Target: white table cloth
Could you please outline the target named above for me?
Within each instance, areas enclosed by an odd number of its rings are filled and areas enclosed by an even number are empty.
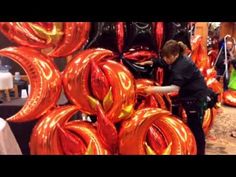
[[[0,155],[22,155],[22,153],[18,144],[11,130],[9,125],[8,124],[4,119],[0,118]]]

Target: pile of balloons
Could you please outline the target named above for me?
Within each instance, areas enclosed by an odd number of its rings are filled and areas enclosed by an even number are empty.
[[[31,154],[65,154],[69,155],[78,154],[115,154],[148,154],[152,155],[177,154],[196,154],[196,144],[193,134],[183,121],[171,114],[171,99],[169,95],[161,94],[145,95],[142,89],[147,86],[161,84],[160,76],[164,75],[159,71],[153,71],[149,68],[142,67],[137,63],[159,56],[160,49],[165,41],[171,39],[181,40],[190,47],[187,23],[171,23],[155,22],[151,23],[139,22],[111,22],[107,23],[103,22],[92,23],[88,22],[38,22],[34,23],[26,22],[1,22],[0,31],[19,46],[5,48],[0,50],[0,55],[10,58],[19,64],[27,73],[31,87],[31,93],[24,106],[19,112],[7,120],[14,122],[24,122],[38,119],[38,121],[33,130],[29,145]],[[60,73],[53,62],[54,58],[72,56],[64,71]],[[56,105],[63,88],[69,105],[61,106]],[[92,122],[79,119],[72,118],[77,112],[86,116],[95,116],[96,120]],[[212,118],[208,118],[204,124],[207,131]],[[215,115],[211,109],[205,116],[211,117]],[[157,76],[152,79],[152,75]]]

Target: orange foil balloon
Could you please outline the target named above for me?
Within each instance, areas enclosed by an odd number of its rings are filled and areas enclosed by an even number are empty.
[[[178,118],[174,116],[165,116],[165,118],[156,120],[154,124],[154,125],[159,128],[159,130],[166,136],[164,136],[168,143],[172,145],[170,153],[172,155],[195,155],[197,151],[196,146],[196,142],[194,137],[191,131],[187,125]]]
[[[98,132],[97,132],[96,128],[89,123],[81,121],[71,121],[64,126],[64,130],[65,130],[72,133],[78,137],[80,137],[84,143],[85,147],[86,145],[86,150],[84,153],[84,155],[107,155],[111,154],[105,147],[103,144]],[[77,148],[80,148],[78,145]],[[67,138],[67,135],[66,136]]]
[[[147,141],[146,145],[149,145],[149,148],[147,149],[153,149],[154,153],[155,154],[159,155],[163,154],[163,153],[167,148],[168,143],[164,135],[158,127],[154,125],[152,125],[149,129],[147,134],[146,143]],[[148,153],[147,151],[146,153]]]
[[[71,54],[77,50],[79,50],[85,45],[88,40],[91,24],[90,22],[64,22],[64,31],[63,29],[64,34],[63,38],[56,46],[48,55],[53,57],[66,56],[70,55]]]
[[[80,121],[74,121],[68,122],[72,115],[73,115],[78,111],[78,107],[74,106],[62,106],[64,107],[59,107],[55,109],[46,115],[42,117],[36,125],[33,130],[30,141],[30,146],[31,154],[44,155],[61,155],[66,154],[70,155],[93,154],[108,154],[108,150],[105,149],[94,126],[89,123]]]
[[[217,110],[214,108],[210,109],[207,109],[205,112],[203,124],[203,128],[205,135],[207,135],[213,124],[216,116]]]
[[[148,132],[151,126],[154,130],[156,126],[161,133],[163,137],[161,141],[166,143],[170,149],[168,154],[196,154],[196,143],[193,135],[188,127],[181,121],[172,116],[170,112],[157,108],[147,108],[136,111],[132,118],[123,122],[121,128],[119,135],[120,142],[119,143],[119,148],[120,154],[140,154],[138,155],[145,154],[159,154],[153,149],[155,148],[148,146],[146,142],[147,136],[146,138]]]
[[[76,50],[80,49],[84,46],[88,39],[91,24],[88,22],[0,22],[0,30],[4,35],[17,44],[29,47],[41,49],[48,49],[48,51],[44,50],[43,54],[44,53],[52,57],[67,56],[71,54]]]
[[[49,42],[49,39],[47,43],[46,36],[49,36],[45,34],[50,32],[51,29],[49,31],[42,26],[37,24],[32,23],[20,22],[1,22],[0,25],[0,31],[10,40],[20,45],[36,48],[46,48],[51,46],[53,44]],[[54,26],[53,28],[55,32],[54,34],[55,36],[58,35],[58,39],[60,35],[56,33],[62,30],[62,26],[61,23],[56,23],[53,25],[53,23],[51,23],[50,26]],[[42,35],[37,35],[32,27],[35,26],[42,29],[45,33],[44,34],[45,39],[44,40]],[[42,32],[41,32],[42,34],[44,33]]]
[[[61,125],[61,126],[67,122],[71,117],[73,115],[79,110],[76,106],[65,106],[63,107],[59,107],[53,110],[41,118],[37,124],[35,126],[32,132],[30,142],[30,150],[31,154],[63,154],[63,151],[60,143],[58,139],[57,130],[58,129],[57,125]]]
[[[204,76],[205,76],[206,69],[207,70],[210,66],[209,59],[207,54],[207,50],[203,45],[203,38],[199,35],[195,37],[192,41],[192,50],[191,57],[193,61],[199,69],[200,69]]]
[[[215,92],[221,94],[223,93],[223,86],[216,78],[217,73],[216,72],[213,68],[209,69],[207,71],[207,76],[205,78],[206,83],[209,88],[210,88]]]
[[[38,118],[46,113],[55,106],[59,98],[61,92],[62,86],[61,78],[60,73],[53,64],[52,59],[47,57],[43,55],[39,52],[33,49],[25,47],[11,47],[0,50],[0,56],[4,56],[10,58],[14,61],[18,63],[25,71],[28,76],[31,87],[31,92],[26,102],[23,107],[19,112],[8,119],[10,121],[17,122],[21,122],[30,121]]]
[[[232,90],[228,90],[224,92],[223,95],[223,100],[224,104],[226,104],[232,106],[236,106],[236,91]]]
[[[116,27],[116,35],[117,39],[118,47],[119,52],[122,53],[124,45],[125,28],[125,26],[124,22],[117,22]]]
[[[146,61],[151,59],[152,58],[157,58],[157,53],[149,50],[133,50],[135,51],[130,51],[123,53],[124,58],[135,61],[137,61],[137,63],[140,62]]]
[[[118,122],[127,118],[132,114],[133,110],[133,106],[135,102],[135,89],[134,80],[132,74],[122,65],[114,61],[108,60],[109,59],[113,59],[114,55],[112,51],[103,49],[89,49],[81,52],[73,58],[64,71],[63,78],[63,83],[66,95],[71,102],[80,107],[81,111],[91,115],[96,115],[97,112],[93,105],[92,100],[95,100],[100,102],[107,118],[113,122]]]

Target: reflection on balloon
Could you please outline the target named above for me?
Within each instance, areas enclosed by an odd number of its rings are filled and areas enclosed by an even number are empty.
[[[118,63],[114,61],[108,59],[114,58],[114,54],[110,50],[100,49],[89,49],[81,52],[73,58],[66,68],[63,75],[63,83],[66,95],[71,102],[80,107],[81,111],[91,115],[96,115],[96,110],[91,106],[91,102],[89,96],[96,100],[100,100],[101,105],[102,104],[108,118],[114,122],[118,122],[129,117],[132,113],[133,107],[135,100],[135,89],[133,77],[129,71],[125,67]]]
[[[0,31],[7,37],[14,42],[20,45],[40,49],[47,49],[42,52],[52,57],[68,56],[74,52],[74,51],[79,50],[85,45],[87,41],[89,36],[90,26],[91,26],[90,22],[0,22]]]
[[[56,108],[41,118],[34,128],[31,137],[30,142],[30,146],[31,154],[43,155],[50,154],[64,154],[73,155],[90,154],[90,155],[94,154],[98,155],[101,154],[105,155],[110,153],[109,152],[102,143],[98,133],[95,127],[89,123],[77,120],[68,122],[72,116],[78,111],[78,106],[64,106]]]
[[[60,73],[53,64],[52,59],[47,57],[43,55],[37,50],[25,47],[11,47],[0,50],[0,55],[10,58],[17,63],[24,69],[28,76],[31,87],[31,92],[25,104],[21,110],[16,114],[7,119],[10,121],[17,122],[21,122],[30,121],[38,118],[48,112],[51,108],[55,107],[60,95],[62,87],[62,81],[61,83]]]
[[[232,106],[236,106],[236,91],[232,90],[228,89],[230,90],[225,91],[223,95],[223,100],[224,104],[226,104]]]
[[[171,148],[170,154],[196,154],[196,143],[193,135],[189,128],[185,124],[179,120],[173,117],[170,112],[157,108],[148,108],[142,109],[137,111],[132,117],[132,118],[123,122],[121,128],[119,135],[120,142],[119,143],[119,148],[120,154],[147,154],[147,146],[144,146],[149,128],[156,126],[162,133],[164,138],[167,145],[171,144],[171,147],[168,146],[167,148]],[[155,152],[154,147],[151,151]],[[149,148],[153,148],[150,145]]]

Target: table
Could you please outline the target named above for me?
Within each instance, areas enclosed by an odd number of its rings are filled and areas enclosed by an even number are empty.
[[[29,122],[19,123],[8,122],[9,125],[17,141],[22,152],[22,154],[27,155],[29,155],[30,154],[29,145],[28,145],[32,131],[33,127],[34,127],[38,120],[34,120]],[[17,113],[23,106],[27,99],[18,98],[18,99],[11,100],[11,101],[0,104],[0,117],[4,119],[5,119]],[[65,94],[62,94],[58,102],[59,105],[66,105],[68,102],[64,95]]]

